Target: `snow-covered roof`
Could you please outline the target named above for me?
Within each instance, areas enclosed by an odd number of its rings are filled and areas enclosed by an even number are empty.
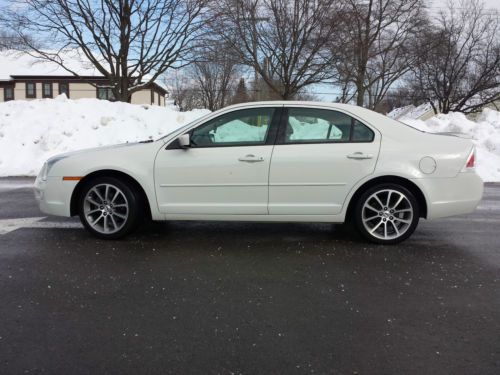
[[[12,50],[8,50],[0,51],[0,81],[9,81],[18,76],[50,76],[71,77],[73,72],[79,76],[86,77],[104,77],[85,56],[80,50],[75,49],[57,53],[62,63],[68,70],[56,63],[37,57],[37,53],[28,53]],[[156,80],[154,84],[160,89],[168,93],[168,88]],[[150,76],[143,76],[146,83],[150,78]]]
[[[45,75],[52,76],[71,76],[71,73],[56,63],[41,59],[22,52],[10,50],[0,51],[0,80],[11,80],[13,76],[41,76]],[[66,66],[77,74],[83,76],[90,76],[103,77],[88,60],[77,51],[73,50],[60,55],[62,60]]]

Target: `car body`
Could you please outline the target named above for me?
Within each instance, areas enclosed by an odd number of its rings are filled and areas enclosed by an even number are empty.
[[[155,220],[220,220],[342,223],[351,218],[368,240],[381,243],[396,243],[408,237],[415,228],[419,218],[433,219],[472,212],[482,198],[483,184],[474,168],[475,153],[472,141],[455,135],[426,133],[364,108],[344,104],[281,101],[248,103],[230,106],[205,116],[156,141],[110,146],[60,155],[48,160],[36,180],[35,191],[41,210],[47,214],[65,216],[79,215],[86,227],[101,238],[118,238],[130,232],[140,220],[134,216],[145,216]],[[121,199],[121,216],[134,215],[133,223],[119,229],[120,223],[101,223],[115,211],[109,205],[111,199],[102,196],[116,193]],[[94,229],[90,224],[99,218],[100,225]],[[401,194],[402,200],[391,209]]]

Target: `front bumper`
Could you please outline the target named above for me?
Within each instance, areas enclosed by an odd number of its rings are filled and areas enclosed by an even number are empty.
[[[456,177],[450,178],[436,178],[416,179],[412,180],[420,187],[424,194],[427,202],[427,219],[433,219],[457,215],[470,213],[474,211],[482,199],[484,184],[480,177],[473,171],[471,172],[461,172]]]
[[[40,210],[44,213],[51,215],[70,217],[71,199],[74,189],[78,182],[79,181],[63,181],[61,177],[47,177],[46,181],[44,181],[39,177],[35,180],[34,189],[35,197],[39,205]]]

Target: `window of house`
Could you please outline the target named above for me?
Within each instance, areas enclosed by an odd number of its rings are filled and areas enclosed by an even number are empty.
[[[342,142],[372,142],[374,135],[373,131],[359,121],[344,113],[331,110],[308,108],[288,108],[288,118],[283,141],[285,143],[319,143]]]
[[[32,82],[27,82],[26,85],[26,98],[36,98],[36,83]]]
[[[109,87],[98,87],[97,90],[97,97],[98,99],[109,100],[113,101],[115,99],[111,88]]]
[[[43,83],[42,86],[42,97],[45,98],[52,98],[53,96],[53,88],[52,83]]]
[[[65,94],[68,99],[69,97],[69,84],[67,83],[59,83],[59,94]]]
[[[4,101],[14,100],[14,88],[12,87],[5,87],[4,90]]]

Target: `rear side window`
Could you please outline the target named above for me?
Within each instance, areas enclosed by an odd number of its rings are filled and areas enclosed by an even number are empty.
[[[372,130],[359,121],[344,113],[332,110],[309,108],[288,108],[288,118],[283,139],[283,143],[289,144],[298,143],[324,143],[365,142],[373,142],[374,134]]]

